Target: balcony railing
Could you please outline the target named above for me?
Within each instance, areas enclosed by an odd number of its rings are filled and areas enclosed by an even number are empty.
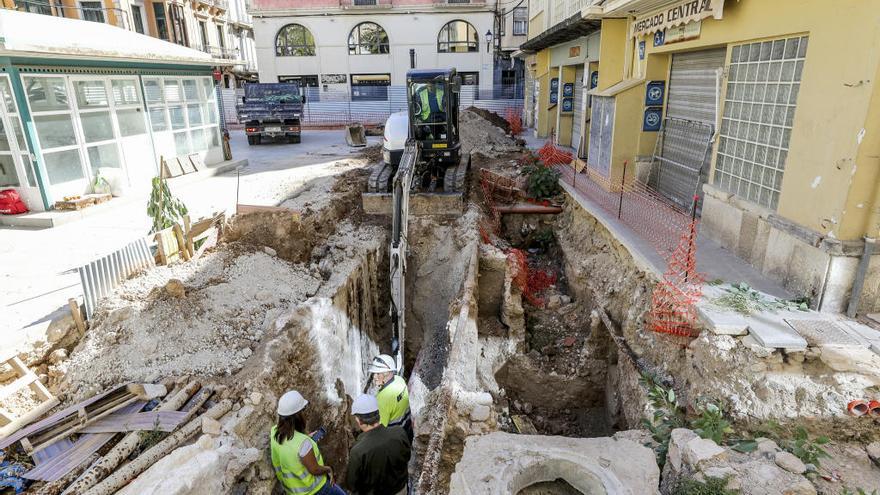
[[[131,22],[129,18],[129,13],[122,9],[116,8],[94,7],[70,6],[59,4],[53,5],[47,2],[43,2],[30,0],[15,0],[16,10],[46,15],[96,22],[111,24],[124,29],[131,30],[132,26]]]
[[[201,50],[209,54],[216,59],[233,60],[238,58],[238,48],[230,48],[214,46],[209,45],[207,46],[201,47]]]

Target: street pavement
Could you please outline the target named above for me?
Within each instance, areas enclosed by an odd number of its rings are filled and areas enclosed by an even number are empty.
[[[68,298],[81,296],[82,292],[76,268],[116,250],[149,232],[151,221],[146,212],[147,196],[112,200],[119,206],[104,208],[102,212],[49,229],[31,229],[0,227],[0,281],[3,285],[0,295],[0,351],[21,345],[22,341],[40,338],[51,319],[65,312]],[[304,131],[301,144],[269,144],[248,147],[243,131],[230,131],[234,159],[248,158],[249,165],[238,172],[233,171],[181,185],[169,182],[172,193],[186,204],[193,219],[223,210],[230,214],[234,211],[237,193],[240,204],[277,205],[293,194],[298,187],[310,180],[339,172],[331,166],[339,160],[356,156],[361,149],[351,149],[345,144],[343,131]],[[379,143],[381,138],[369,137],[369,144]]]

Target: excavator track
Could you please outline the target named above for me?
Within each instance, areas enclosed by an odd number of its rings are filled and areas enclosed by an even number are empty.
[[[372,172],[368,180],[368,192],[373,193],[386,193],[390,191],[390,181],[395,170],[393,166],[386,162],[382,161]]]
[[[463,192],[466,184],[467,175],[470,167],[470,155],[464,155],[457,166],[447,168],[444,177],[444,191],[447,193],[459,193]]]

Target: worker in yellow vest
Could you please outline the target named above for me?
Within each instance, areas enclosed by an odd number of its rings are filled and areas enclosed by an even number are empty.
[[[446,122],[445,95],[444,84],[427,83],[419,85],[415,90],[416,108],[416,113],[415,117],[423,124],[419,128],[421,134],[420,139],[429,139],[433,140],[442,139],[447,132],[445,125],[438,126],[429,124],[438,124]]]
[[[411,440],[413,436],[413,429],[410,415],[408,391],[407,384],[404,378],[396,374],[397,365],[393,357],[382,354],[374,358],[368,370],[372,374],[374,382],[379,388],[376,394],[379,409],[380,423],[384,426],[402,426]]]
[[[309,402],[297,391],[293,390],[284,394],[279,400],[277,409],[278,423],[272,427],[270,435],[271,460],[277,477],[286,494],[297,495],[345,495],[344,491],[333,483],[333,473],[331,468],[325,464],[317,444],[306,431],[306,425],[303,411]]]

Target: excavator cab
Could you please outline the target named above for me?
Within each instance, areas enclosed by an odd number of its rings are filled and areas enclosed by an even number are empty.
[[[413,138],[421,144],[423,161],[434,162],[444,168],[451,165],[458,165],[460,158],[460,147],[458,119],[460,80],[454,69],[413,69],[407,73],[407,83],[410,123],[409,137]]]
[[[442,69],[412,69],[407,72],[407,125],[406,145],[414,149],[409,152],[415,159],[413,174],[413,190],[418,192],[437,193],[462,193],[470,160],[461,153],[459,113],[460,79],[454,68]],[[375,169],[368,182],[369,193],[386,193],[392,190],[392,180],[401,164],[393,161],[394,156],[403,156],[403,150],[389,149],[387,155],[392,161],[383,163]],[[386,125],[386,142],[404,142],[403,135],[388,136],[389,129],[402,134],[403,129]]]

